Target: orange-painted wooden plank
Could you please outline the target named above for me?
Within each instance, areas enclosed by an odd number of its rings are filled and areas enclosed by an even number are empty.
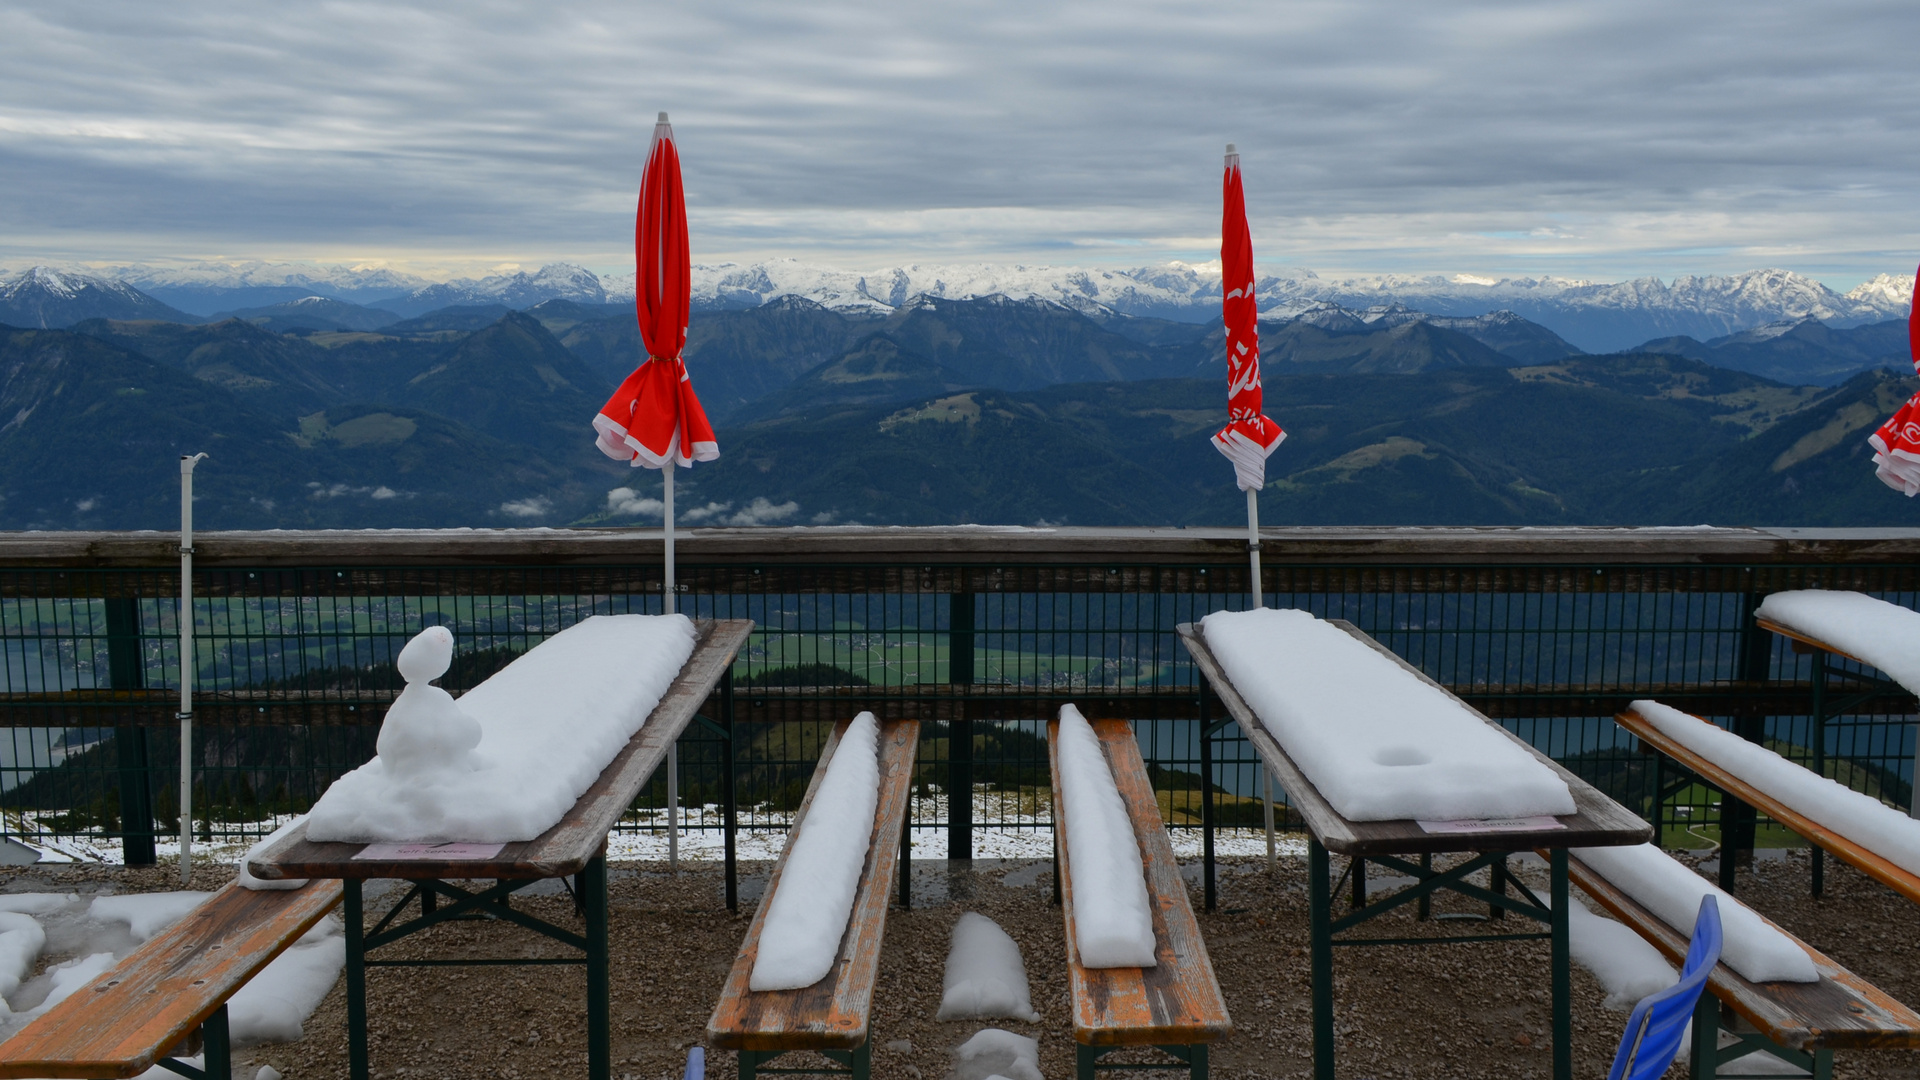
[[[918,720],[884,721],[880,727],[880,789],[874,829],[847,930],[833,968],[819,983],[795,990],[756,992],[747,989],[770,900],[780,888],[792,839],[804,826],[813,798],[850,721],[839,722],[825,747],[791,831],[708,1024],[709,1043],[719,1048],[761,1050],[852,1049],[867,1042],[870,1008],[892,886],[898,869],[900,833],[905,826],[919,736]]]
[[[1156,942],[1154,968],[1087,969],[1080,963],[1075,929],[1071,854],[1066,845],[1066,816],[1058,763],[1058,719],[1048,722],[1048,739],[1053,788],[1053,812],[1056,852],[1061,852],[1060,869],[1075,1040],[1086,1045],[1102,1046],[1211,1043],[1231,1033],[1232,1024],[1195,917],[1131,726],[1123,720],[1091,721],[1130,817],[1144,863]]]
[[[75,992],[0,1046],[0,1077],[108,1078],[137,1076],[180,1042],[261,969],[306,933],[342,899],[340,882],[316,879],[297,891],[254,891],[230,884],[82,989]]]

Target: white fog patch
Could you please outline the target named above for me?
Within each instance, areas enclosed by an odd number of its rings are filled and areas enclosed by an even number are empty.
[[[91,512],[95,508],[98,503],[98,497],[91,497],[75,502],[76,511],[83,513]]]
[[[822,525],[831,524],[837,516],[833,511],[823,511],[813,515],[810,519],[811,524]]]
[[[534,496],[527,499],[503,502],[498,509],[500,513],[519,518],[535,518],[547,515],[552,509],[551,500],[543,496]]]
[[[800,512],[799,503],[792,501],[776,504],[763,497],[756,497],[745,507],[735,512],[733,502],[709,502],[704,506],[689,509],[678,515],[680,520],[690,524],[705,521],[720,525],[750,527],[771,524],[792,518]]]
[[[364,497],[376,500],[387,500],[397,498],[411,498],[413,493],[395,490],[387,486],[350,485],[345,483],[323,484],[319,482],[308,482],[309,497],[316,499],[329,499],[349,497]],[[270,511],[273,505],[273,500],[254,500]]]
[[[642,497],[635,489],[623,486],[611,490],[607,493],[606,506],[607,512],[627,516],[644,516],[661,517],[664,512],[664,503],[658,498]]]
[[[395,498],[398,493],[392,488],[383,485],[374,489],[370,496],[377,500],[383,500]]]

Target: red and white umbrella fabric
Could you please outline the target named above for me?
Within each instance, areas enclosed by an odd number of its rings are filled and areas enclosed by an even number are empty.
[[[607,456],[657,470],[672,462],[683,467],[720,456],[716,436],[692,388],[681,353],[686,341],[691,288],[690,253],[680,161],[666,112],[659,116],[640,190],[635,232],[637,316],[647,358],[619,387],[593,420],[597,444]]]
[[[1223,304],[1229,380],[1229,423],[1211,441],[1234,464],[1238,488],[1255,493],[1264,486],[1265,461],[1285,437],[1284,429],[1263,414],[1263,394],[1260,372],[1253,254],[1246,211],[1239,155],[1230,143],[1225,158],[1221,255]]]
[[[1873,459],[1878,477],[1889,486],[1911,497],[1920,494],[1920,394],[1916,394],[1868,439],[1876,452]],[[1910,351],[1916,370],[1920,374],[1920,273],[1916,273],[1916,292],[1909,318]]]

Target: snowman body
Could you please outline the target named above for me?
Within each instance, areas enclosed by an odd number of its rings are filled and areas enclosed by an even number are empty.
[[[479,722],[463,710],[448,692],[430,683],[448,670],[453,654],[454,637],[446,627],[430,627],[414,637],[401,652],[396,663],[407,684],[387,712],[377,740],[377,754],[386,769],[398,776],[418,776],[443,771],[466,772],[475,769],[474,751],[483,737]]]

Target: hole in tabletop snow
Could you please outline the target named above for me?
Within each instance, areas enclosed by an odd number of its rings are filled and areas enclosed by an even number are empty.
[[[1416,748],[1404,746],[1382,748],[1373,755],[1374,761],[1379,765],[1391,767],[1424,765],[1430,763],[1431,759],[1427,754]]]

